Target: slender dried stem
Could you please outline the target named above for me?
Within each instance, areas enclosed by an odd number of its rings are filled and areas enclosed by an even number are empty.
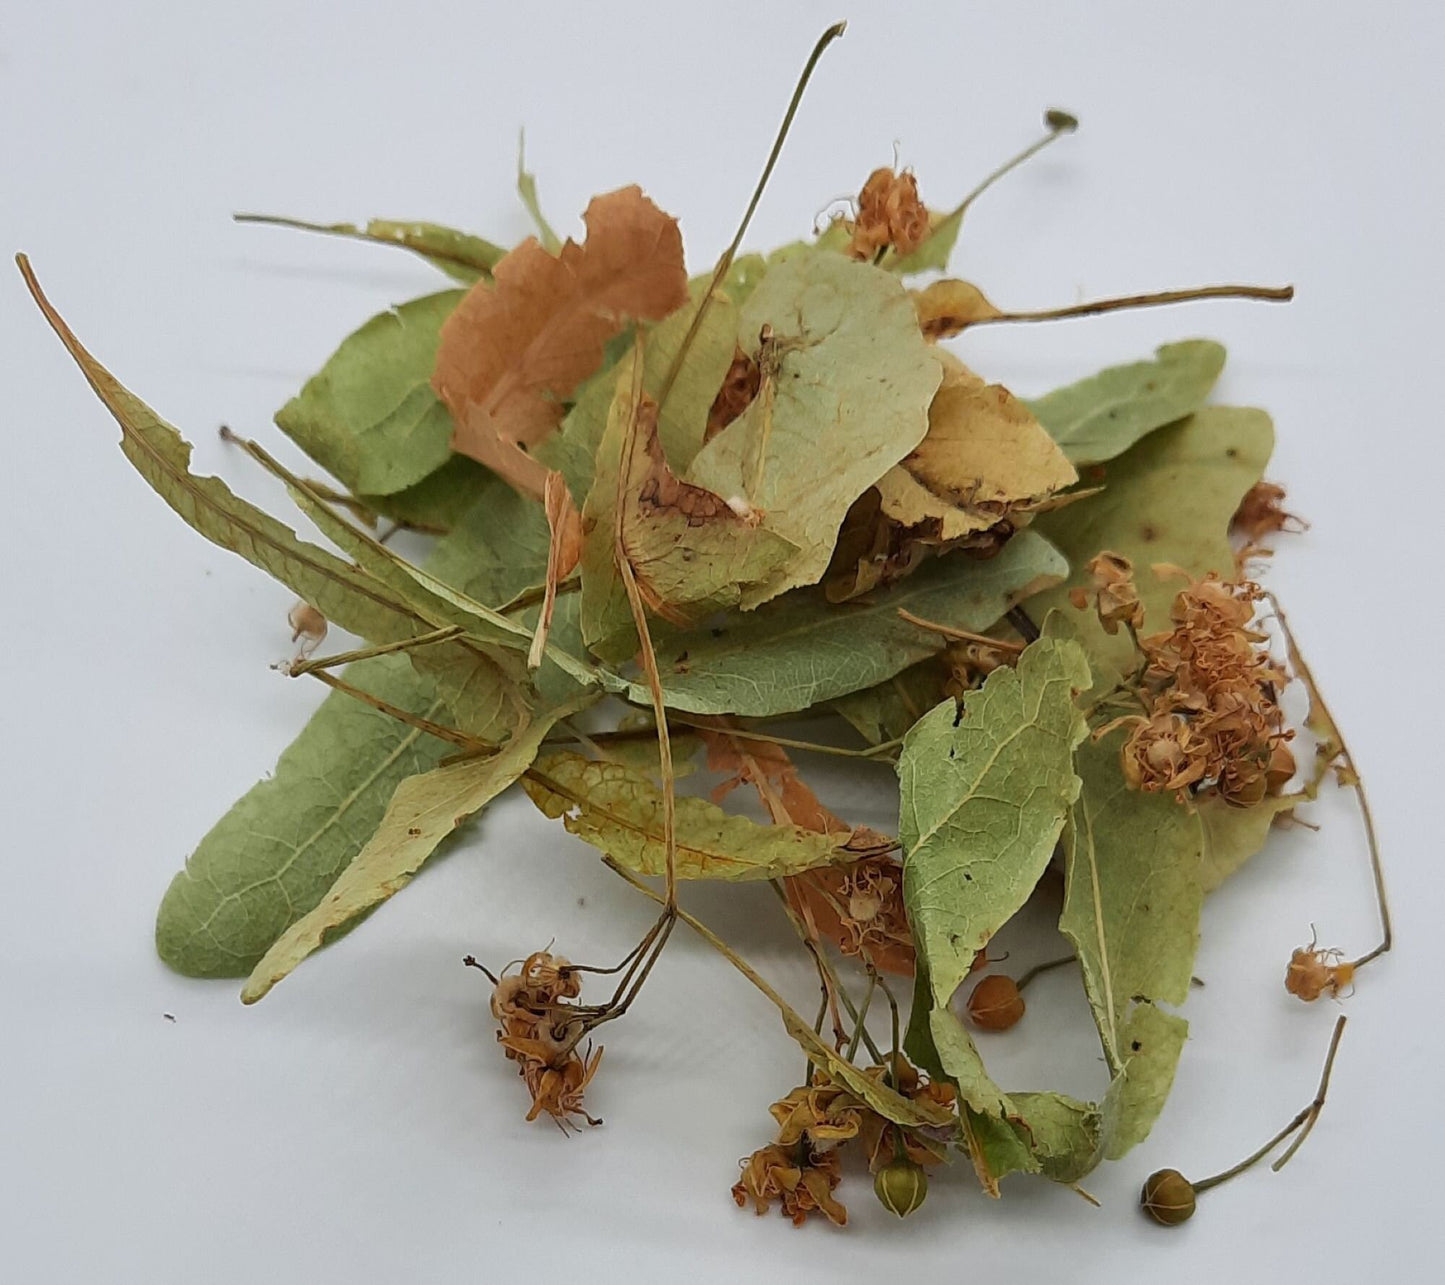
[[[868,980],[863,999],[855,1016],[855,1027],[845,1055],[850,1062],[854,1059],[865,1028],[868,1013],[876,987],[878,978],[876,970],[869,968],[868,973]]]
[[[462,626],[448,626],[433,631],[385,644],[381,644],[311,659],[284,667],[284,672],[291,677],[299,677],[319,670],[330,669],[383,655],[404,651],[408,652],[453,639],[466,632]]]
[[[1100,314],[1127,309],[1154,307],[1217,298],[1234,298],[1276,302],[1290,302],[1294,296],[1294,286],[1273,287],[1227,284],[1174,290],[1104,299],[1048,310],[1003,312],[983,316],[970,320],[969,326],[1005,323],[1059,320]]]
[[[478,756],[495,752],[496,745],[443,724],[424,718],[350,684],[323,670],[311,671],[311,676],[335,690],[340,691],[400,721],[440,739],[459,746],[471,755]]]
[[[1376,828],[1363,780],[1337,722],[1334,718],[1313,675],[1300,650],[1287,618],[1276,597],[1271,593],[1268,597],[1285,639],[1290,662],[1335,740],[1334,755],[1348,771],[1350,784],[1355,791],[1365,831],[1383,939],[1377,946],[1351,963],[1356,970],[1391,950],[1393,945],[1393,928]]]
[[[1302,1130],[1288,1149],[1271,1167],[1277,1173],[1296,1152],[1313,1127],[1324,1105],[1335,1058],[1347,1019],[1341,1015],[1335,1024],[1318,1088],[1312,1101],[1266,1143],[1241,1162],[1222,1172],[1192,1184],[1197,1195],[1228,1180],[1254,1165],[1298,1129]]]
[[[975,643],[1007,653],[1016,655],[1024,651],[1024,644],[1016,643],[997,639],[978,633],[922,618],[904,608],[897,608],[897,615],[907,623],[951,640]]]
[[[1017,979],[1016,986],[1021,991],[1038,976],[1076,961],[1077,955],[1071,954],[1047,962],[1035,965],[1026,971]]]
[[[812,73],[826,48],[846,30],[846,22],[840,22],[827,29],[818,40],[807,61],[797,83],[764,168],[732,241],[718,261],[714,273],[680,345],[667,371],[657,397],[659,409],[664,406],[690,348],[710,307],[714,293],[730,268],[778,159]]]

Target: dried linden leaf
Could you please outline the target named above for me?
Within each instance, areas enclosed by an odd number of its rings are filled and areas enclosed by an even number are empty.
[[[1213,341],[1195,340],[1160,346],[1153,360],[1113,367],[1028,403],[1030,409],[1075,465],[1082,466],[1114,459],[1154,430],[1199,410],[1219,377],[1225,361],[1225,349]]]
[[[276,416],[276,424],[314,460],[358,496],[388,496],[419,483],[450,459],[451,417],[430,386],[442,325],[464,295],[462,291],[450,290],[410,301],[374,317],[344,341],[325,365]]]
[[[928,970],[936,1013],[943,1010],[980,949],[1025,902],[1048,864],[1081,784],[1073,769],[1073,751],[1088,732],[1073,697],[1091,682],[1083,650],[1073,642],[1044,638],[1024,648],[1016,667],[995,669],[980,689],[967,695],[961,710],[949,699],[930,711],[906,736],[899,762],[905,901],[919,950]]]
[[[633,186],[592,199],[584,216],[588,232],[583,246],[569,240],[555,257],[530,237],[497,264],[492,282],[480,282],[470,290],[444,325],[432,385],[452,412],[455,423],[453,448],[491,467],[518,488],[541,498],[547,469],[525,451],[550,433],[562,416],[562,400],[602,363],[605,343],[633,319],[660,319],[687,301],[687,281],[678,225]]]
[[[1045,540],[1021,531],[996,558],[980,561],[962,555],[939,559],[913,577],[865,599],[834,605],[814,591],[797,591],[752,613],[732,615],[701,631],[672,638],[659,654],[664,700],[673,708],[704,714],[732,713],[759,718],[806,708],[882,682],[944,647],[945,640],[898,617],[898,609],[957,628],[980,631],[996,623],[1012,604],[1064,575],[1067,567]],[[648,700],[646,684],[633,683],[630,700]]]
[[[827,251],[812,250],[771,267],[741,309],[737,346],[761,368],[762,380],[758,395],[746,411],[700,449],[686,475],[687,480],[761,515],[761,529],[793,546],[785,562],[742,588],[741,605],[747,610],[795,586],[815,583],[826,571],[842,520],[857,497],[919,444],[928,428],[928,408],[943,376],[934,354],[920,335],[908,294],[892,274]]]
[[[1000,385],[986,383],[950,353],[940,352],[945,376],[930,406],[927,436],[905,459],[877,482],[885,515],[906,527],[937,522],[929,537],[939,543],[955,540],[1038,506],[1047,497],[1078,480],[1073,467],[1023,403]]]
[[[547,816],[563,818],[567,829],[638,875],[659,876],[665,872],[662,792],[647,776],[620,763],[589,760],[575,753],[563,752],[541,759],[523,782],[528,795]],[[677,878],[740,880],[778,878],[857,856],[845,850],[847,835],[830,836],[787,825],[761,825],[695,797],[679,797],[676,802]]]
[[[1129,1058],[1125,1038],[1133,1005],[1155,999],[1179,1006],[1187,999],[1199,933],[1199,919],[1203,897],[1198,874],[1205,840],[1198,812],[1180,806],[1171,795],[1132,790],[1124,780],[1119,755],[1122,732],[1079,746],[1074,765],[1083,783],[1064,842],[1066,888],[1059,929],[1074,944],[1083,972],[1085,986],[1111,1071],[1117,1073]]]

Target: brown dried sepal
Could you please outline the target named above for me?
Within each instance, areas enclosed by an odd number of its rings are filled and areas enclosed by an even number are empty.
[[[851,238],[845,251],[854,259],[872,261],[890,247],[904,257],[917,248],[930,233],[930,217],[919,197],[916,180],[911,172],[896,173],[889,167],[879,167],[869,177],[858,196],[856,218],[846,224]]]
[[[564,959],[541,950],[526,958],[517,974],[503,974],[494,987],[490,1008],[501,1026],[497,1038],[508,1058],[519,1062],[519,1071],[533,1100],[526,1118],[531,1122],[546,1112],[565,1130],[576,1115],[591,1125],[601,1124],[583,1108],[583,1096],[600,1063],[604,1049],[589,1050],[585,1057],[576,1050],[580,1019],[572,1002],[581,995],[580,972]]]
[[[1306,1002],[1313,1002],[1326,993],[1337,998],[1341,990],[1352,985],[1355,971],[1355,964],[1344,960],[1339,949],[1317,949],[1313,941],[1309,946],[1296,948],[1293,952],[1285,976],[1285,990]]]
[[[797,1226],[802,1226],[810,1213],[820,1212],[838,1227],[847,1224],[847,1210],[832,1194],[842,1176],[838,1151],[814,1152],[804,1146],[785,1147],[775,1143],[758,1150],[742,1162],[742,1176],[732,1189],[733,1197],[740,1208],[751,1202],[757,1215],[765,1215],[774,1200],[779,1202],[781,1212]]]
[[[1281,531],[1301,531],[1308,528],[1308,522],[1284,510],[1283,503],[1286,497],[1285,487],[1261,479],[1245,494],[1231,520],[1231,532],[1243,537],[1251,546],[1269,534]]]
[[[1093,600],[1100,622],[1106,633],[1116,635],[1121,624],[1135,631],[1143,628],[1144,612],[1135,581],[1133,564],[1129,558],[1111,551],[1102,551],[1086,564],[1093,583]],[[1075,605],[1080,605],[1079,596],[1070,596]],[[1074,595],[1083,595],[1084,591],[1076,590]]]

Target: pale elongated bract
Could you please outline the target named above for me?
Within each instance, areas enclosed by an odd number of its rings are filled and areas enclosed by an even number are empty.
[[[404,887],[444,838],[511,784],[531,765],[548,730],[582,706],[575,703],[536,714],[527,726],[490,757],[469,759],[406,778],[398,785],[374,834],[313,909],[289,927],[274,943],[254,969],[242,991],[242,1001],[250,1004],[260,999],[333,934]]]

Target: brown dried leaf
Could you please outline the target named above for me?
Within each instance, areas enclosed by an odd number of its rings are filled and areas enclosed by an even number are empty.
[[[432,384],[455,418],[454,449],[488,465],[519,489],[542,498],[548,470],[525,451],[556,427],[562,412],[561,401],[602,363],[605,344],[631,319],[659,320],[687,301],[687,287],[681,237],[676,221],[656,207],[635,185],[592,199],[584,216],[588,236],[581,246],[569,239],[555,258],[531,237],[497,263],[493,282],[479,282],[465,296],[443,326]]]

